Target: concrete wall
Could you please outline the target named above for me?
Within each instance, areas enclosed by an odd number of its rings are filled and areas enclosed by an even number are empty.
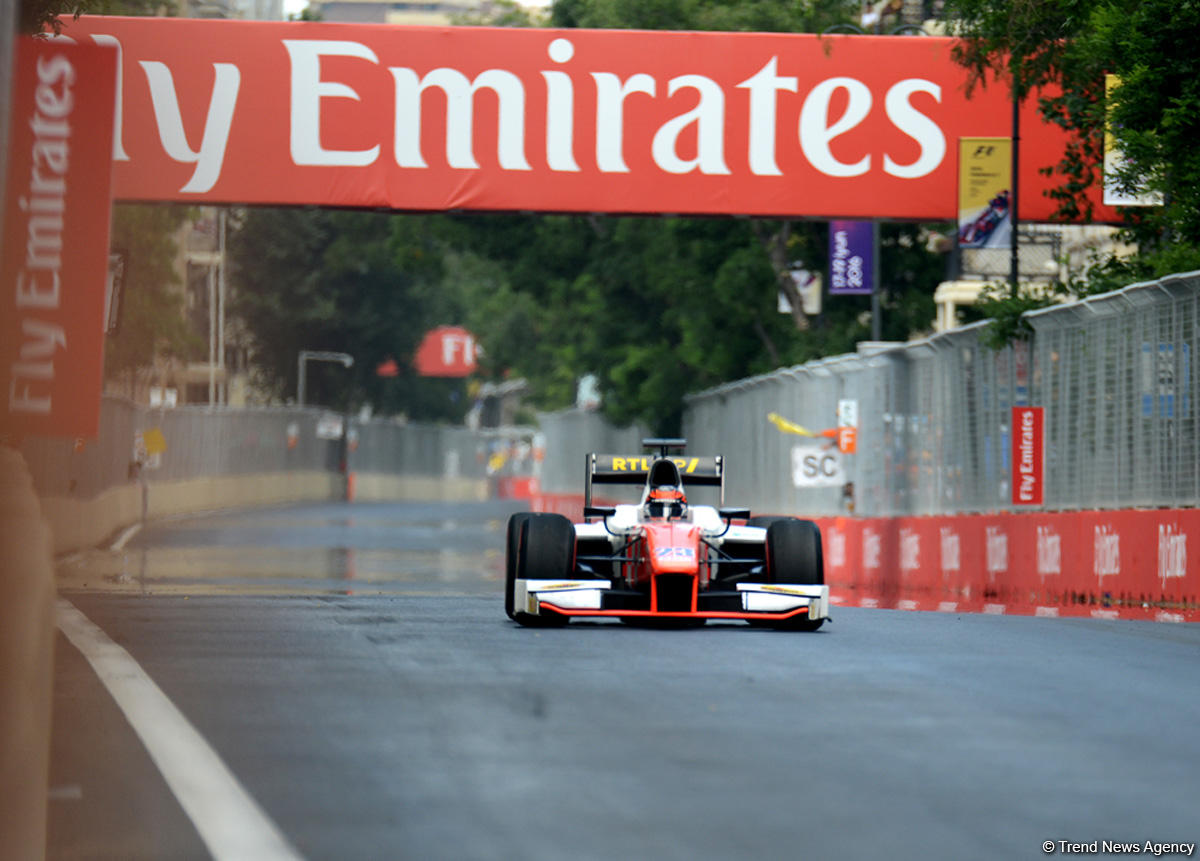
[[[12,448],[0,447],[0,789],[0,852],[4,857],[37,859],[45,856],[45,843],[53,672],[54,618],[54,587],[50,531],[44,518],[24,458]]]
[[[108,489],[90,500],[48,497],[41,500],[41,505],[53,534],[53,549],[56,554],[97,546],[120,530],[140,520],[142,509],[142,491],[139,485],[131,484]]]
[[[133,482],[109,489],[88,500],[47,496],[40,502],[53,534],[53,551],[59,554],[95,547],[104,543],[129,526],[141,521],[143,517],[152,518],[214,510],[344,498],[345,480],[340,474],[318,471],[299,471],[229,476],[221,476],[148,483],[144,486]]]
[[[352,497],[355,501],[482,501],[489,499],[489,487],[487,479],[457,478],[453,479],[376,473],[356,473],[353,478],[354,489]]]
[[[297,471],[231,476],[217,476],[147,484],[147,516],[151,518],[229,508],[250,507],[312,501],[339,500],[344,497],[345,479],[341,474],[318,471]]]
[[[99,546],[144,517],[149,519],[215,510],[306,502],[343,500],[347,497],[347,478],[337,473],[321,471],[298,471],[198,478],[140,484],[133,482],[104,491],[90,500],[47,496],[40,504],[53,533],[53,553],[61,554]],[[358,501],[482,501],[490,498],[487,479],[458,478],[452,479],[370,473],[354,475],[352,497]]]

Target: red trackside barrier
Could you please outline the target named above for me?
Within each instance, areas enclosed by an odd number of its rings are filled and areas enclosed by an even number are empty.
[[[1200,552],[1189,557],[1188,546],[1200,547],[1200,509],[1161,509],[1152,510],[1010,513],[884,518],[833,517],[815,518],[823,534],[826,579],[835,602],[840,605],[930,611],[1141,619],[1176,622],[1200,621]],[[541,494],[531,499],[533,510],[557,512],[576,520],[583,514],[581,494]]]

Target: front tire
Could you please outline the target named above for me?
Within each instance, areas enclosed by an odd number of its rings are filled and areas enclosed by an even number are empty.
[[[535,513],[529,515],[519,526],[518,552],[514,579],[570,579],[574,570],[575,548],[575,531],[570,521],[561,515],[550,513]],[[515,581],[510,588],[507,604],[514,607],[511,616],[517,623],[527,627],[558,627],[569,623],[569,617],[558,613],[531,614],[515,609]]]
[[[511,515],[507,523],[506,538],[506,574],[505,597],[505,610],[508,617],[515,620],[514,607],[515,584],[520,552],[521,531],[524,523],[533,515],[529,512],[519,512]]]
[[[768,582],[781,584],[820,585],[824,584],[823,567],[823,554],[820,530],[814,522],[784,517],[767,525],[766,552]],[[796,618],[772,624],[779,629],[806,631],[815,631],[823,625],[824,619]]]

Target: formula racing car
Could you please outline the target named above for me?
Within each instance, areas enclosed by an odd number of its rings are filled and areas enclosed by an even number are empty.
[[[513,621],[528,627],[560,626],[575,617],[614,617],[631,624],[693,625],[712,620],[741,620],[782,629],[816,631],[829,616],[829,592],[824,580],[821,535],[814,522],[788,517],[750,517],[749,509],[724,507],[724,463],[722,457],[686,457],[679,454],[687,443],[676,439],[646,439],[643,445],[659,454],[630,456],[587,454],[583,522],[574,524],[561,514],[520,512],[508,520],[506,564],[506,612]],[[592,505],[595,484],[643,485],[638,504]],[[719,487],[720,507],[688,504],[685,485]]]

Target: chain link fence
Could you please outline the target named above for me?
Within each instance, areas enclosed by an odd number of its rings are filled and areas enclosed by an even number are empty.
[[[1015,405],[1045,408],[1045,510],[1194,506],[1200,497],[1199,446],[1196,423],[1197,381],[1190,365],[1200,331],[1200,273],[1188,273],[1029,314],[1034,338],[995,352],[981,342],[982,323],[904,345],[864,345],[860,353],[823,360],[724,385],[690,397],[684,425],[691,452],[724,453],[728,464],[727,499],[763,510],[826,515],[851,512],[873,516],[948,514],[1012,510],[1011,410]],[[839,400],[857,403],[857,451],[841,455],[833,439],[784,433],[767,418],[772,413],[817,433],[837,425]],[[797,450],[830,453],[841,468],[827,487],[799,487]]]

